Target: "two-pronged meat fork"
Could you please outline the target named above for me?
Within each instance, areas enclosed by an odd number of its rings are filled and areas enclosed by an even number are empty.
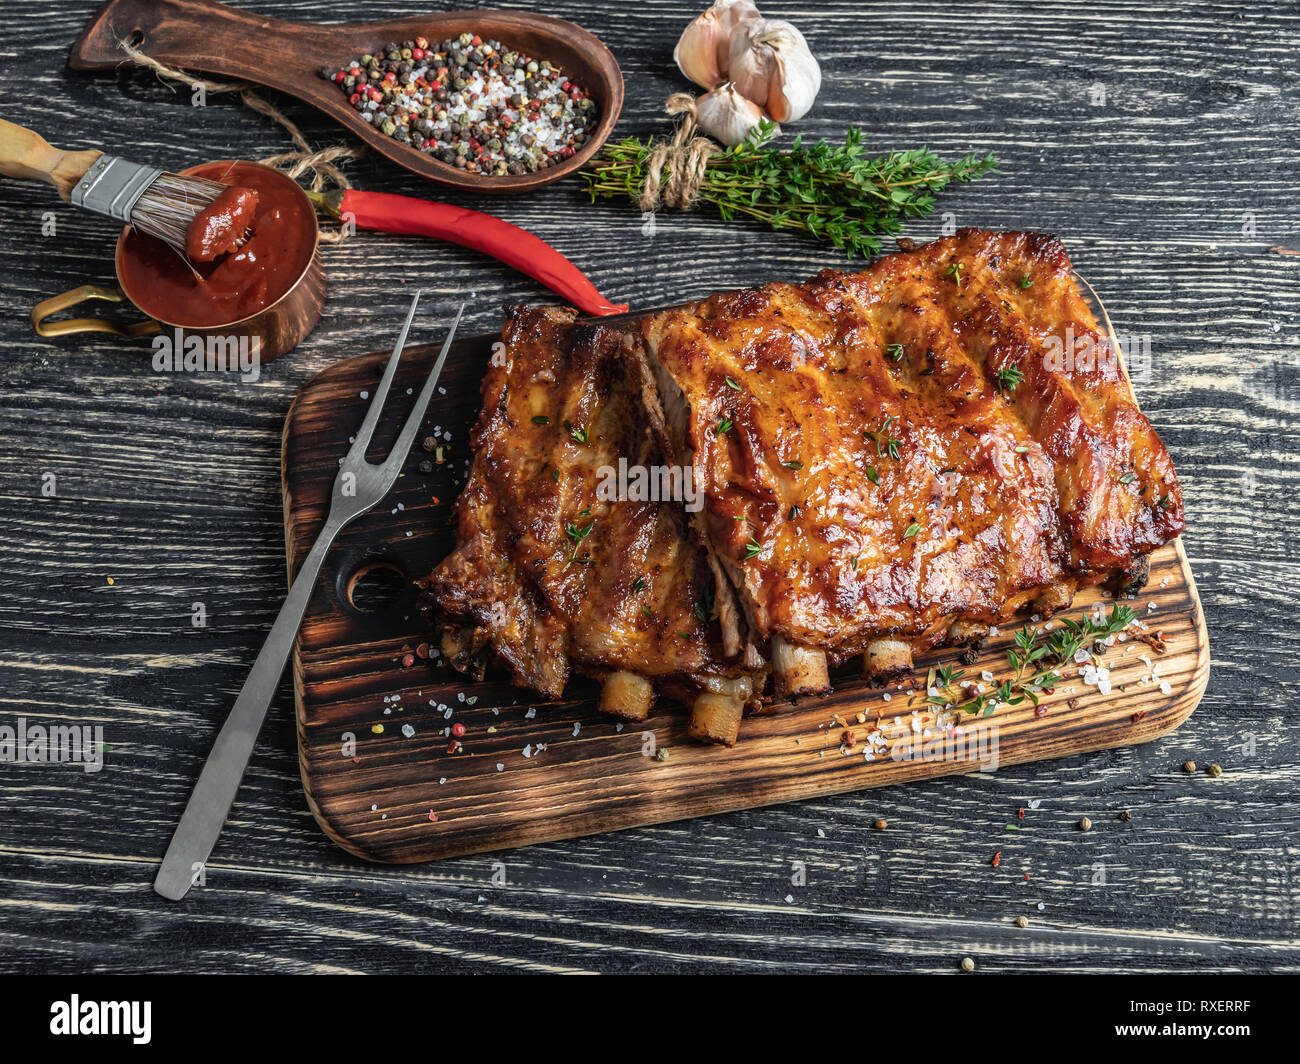
[[[436,361],[390,453],[382,464],[370,464],[365,457],[403,350],[421,293],[416,291],[395,347],[361,425],[335,479],[328,517],[299,572],[240,693],[213,746],[154,881],[155,891],[169,899],[180,900],[200,877],[231,808],[328,551],[335,538],[346,525],[382,501],[396,481],[420,427],[464,310],[463,303],[447,334]]]

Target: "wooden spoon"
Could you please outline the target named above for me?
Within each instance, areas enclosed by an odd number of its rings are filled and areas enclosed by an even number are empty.
[[[119,42],[124,41],[165,65],[257,83],[298,98],[337,120],[374,149],[409,170],[444,185],[480,192],[507,194],[529,191],[575,172],[597,152],[612,130],[623,105],[623,80],[615,57],[598,38],[575,24],[562,19],[525,12],[490,10],[437,13],[391,20],[342,25],[316,25],[279,20],[228,7],[213,0],[107,0],[71,47],[67,65],[78,70],[120,69],[129,59]],[[599,119],[584,145],[570,158],[533,173],[497,177],[477,175],[457,169],[388,136],[362,120],[338,85],[320,76],[322,66],[338,67],[389,42],[425,36],[431,40],[453,38],[464,32],[476,33],[541,60],[550,60],[589,92],[599,108]]]

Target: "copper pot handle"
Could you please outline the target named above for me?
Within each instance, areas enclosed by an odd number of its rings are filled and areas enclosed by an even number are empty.
[[[31,311],[31,322],[34,329],[40,336],[51,337],[87,332],[107,332],[126,338],[135,338],[161,331],[159,323],[151,319],[128,324],[120,324],[106,319],[92,318],[76,318],[50,323],[45,321],[49,316],[88,300],[100,300],[117,303],[125,301],[126,297],[119,288],[90,284],[85,284],[38,303]]]

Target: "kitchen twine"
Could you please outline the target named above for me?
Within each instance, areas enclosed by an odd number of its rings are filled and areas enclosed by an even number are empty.
[[[670,115],[684,115],[670,140],[661,140],[655,145],[647,164],[647,172],[640,190],[638,205],[642,211],[652,211],[661,203],[674,208],[689,209],[696,204],[710,157],[722,150],[718,144],[703,135],[698,135],[698,115],[695,98],[688,93],[675,93],[665,102],[665,111]],[[668,176],[663,180],[665,168]]]
[[[240,81],[220,82],[196,77],[182,70],[166,66],[120,38],[120,46],[133,63],[151,70],[160,78],[185,84],[191,88],[201,86],[205,92],[216,94],[237,92],[245,105],[281,126],[298,149],[257,160],[264,165],[275,167],[294,179],[307,172],[311,173],[311,188],[313,192],[321,192],[328,183],[339,189],[352,188],[351,184],[334,160],[359,157],[367,151],[364,147],[335,146],[314,151],[296,125],[286,115],[255,92],[249,82]],[[336,230],[320,230],[320,240],[327,242],[338,242],[345,239],[345,231],[341,228]]]

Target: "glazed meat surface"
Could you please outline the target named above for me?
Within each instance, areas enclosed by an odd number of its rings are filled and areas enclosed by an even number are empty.
[[[516,683],[559,698],[572,668],[603,680],[616,673],[649,681],[656,690],[688,701],[693,694],[738,683],[746,700],[751,685],[739,664],[739,640],[732,621],[720,614],[715,570],[701,544],[689,535],[683,503],[634,497],[638,491],[611,491],[608,475],[623,459],[629,467],[651,468],[663,465],[643,409],[627,332],[574,321],[572,310],[522,309],[510,317],[483,382],[483,410],[471,436],[473,456],[469,477],[457,504],[458,548],[427,578],[424,601],[441,632],[443,652],[455,667],[480,675],[489,659],[504,665]]]
[[[883,258],[859,274],[825,271],[804,285],[775,284],[723,294],[642,322],[643,352],[662,413],[662,445],[680,461],[694,461],[704,482],[704,536],[729,575],[756,635],[825,652],[833,664],[864,651],[885,636],[919,650],[949,639],[955,622],[998,623],[1030,602],[1048,612],[1068,603],[1076,587],[1133,573],[1150,550],[1176,537],[1183,528],[1183,501],[1168,452],[1133,402],[1123,371],[1078,290],[1064,246],[1052,236],[965,230],[953,237]]]

